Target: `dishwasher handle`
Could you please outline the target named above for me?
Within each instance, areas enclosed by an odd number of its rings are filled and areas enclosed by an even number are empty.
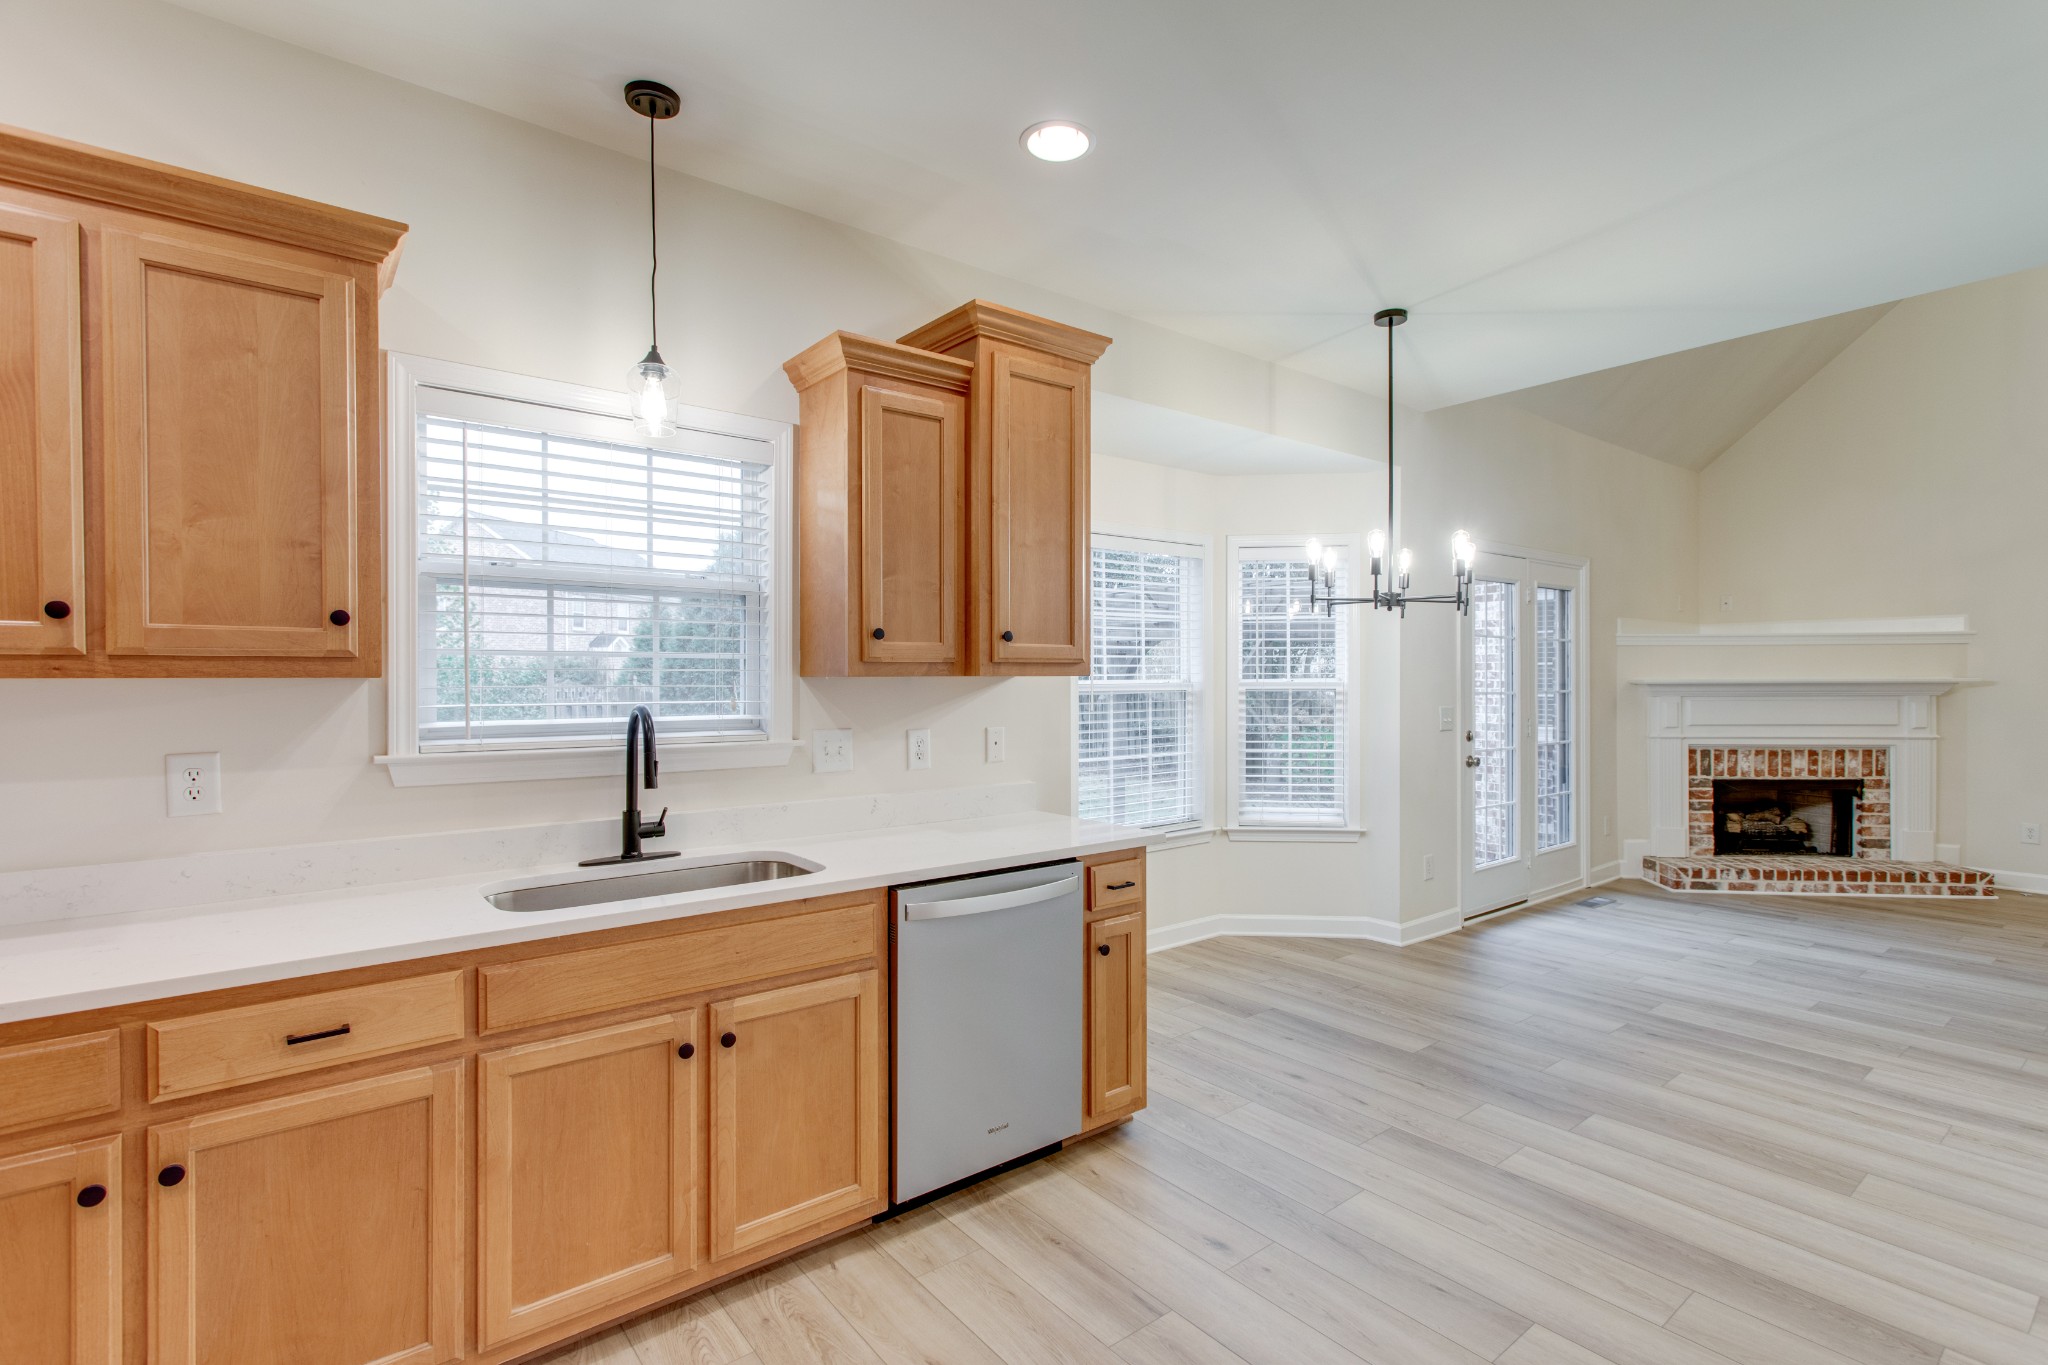
[[[913,900],[906,897],[899,900],[905,921],[934,920],[1003,910],[1049,901],[1080,892],[1080,877],[1074,876],[1051,883],[1009,891],[955,899]]]

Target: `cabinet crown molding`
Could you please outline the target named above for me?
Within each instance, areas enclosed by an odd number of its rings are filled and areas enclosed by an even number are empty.
[[[388,286],[408,226],[398,222],[143,159],[99,149],[0,124],[0,183],[87,200],[260,238],[375,265],[381,286]]]
[[[800,392],[851,368],[931,385],[963,393],[968,391],[974,366],[969,362],[900,344],[843,331],[830,334],[784,364],[785,373]]]
[[[937,352],[948,352],[974,337],[987,337],[1019,343],[1087,364],[1093,364],[1111,344],[1111,338],[982,299],[975,299],[899,338],[900,344]]]

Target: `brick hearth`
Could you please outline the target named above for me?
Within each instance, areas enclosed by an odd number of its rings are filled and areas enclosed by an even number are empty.
[[[1669,890],[1779,894],[1876,895],[1927,897],[1988,897],[1995,894],[1992,874],[1942,864],[1900,862],[1882,858],[1850,858],[1816,855],[1752,854],[1716,857],[1710,853],[1677,857],[1648,856],[1643,859],[1644,877]]]
[[[1855,805],[1854,847],[1857,860],[1889,860],[1892,853],[1890,754],[1886,748],[1748,747],[1691,747],[1687,769],[1689,861],[1714,853],[1713,786],[1716,779],[1862,779],[1862,791]],[[1743,860],[1754,863],[1755,854]]]

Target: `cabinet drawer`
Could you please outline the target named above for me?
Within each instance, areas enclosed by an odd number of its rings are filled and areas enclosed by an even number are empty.
[[[1088,907],[1090,911],[1103,910],[1121,906],[1142,904],[1145,895],[1144,860],[1142,856],[1090,866]]]
[[[118,1031],[109,1030],[98,1033],[32,1043],[0,1050],[0,1132],[9,1132],[111,1112],[120,1107],[120,1053]]]
[[[679,932],[669,937],[615,944],[482,968],[479,973],[481,1031],[487,1034],[673,998],[878,955],[881,893],[864,893],[855,897],[824,899],[780,917]]]
[[[429,1045],[461,1040],[466,1035],[462,972],[454,971],[150,1023],[147,1027],[151,1065],[150,1092],[153,1101],[181,1097]]]

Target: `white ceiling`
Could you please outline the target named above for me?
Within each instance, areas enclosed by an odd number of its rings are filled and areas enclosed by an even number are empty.
[[[1377,392],[1384,361],[1372,311],[1404,304],[1402,397],[1425,408],[1516,390],[2048,262],[2048,5],[2038,0],[1334,0],[1038,0],[1029,7],[923,0],[183,0],[199,11],[631,154],[645,131],[619,100],[625,78],[659,77],[683,91],[686,111],[665,133],[663,160],[677,168],[1340,382]],[[1033,162],[1016,145],[1025,125],[1053,116],[1079,119],[1098,134],[1097,151],[1066,166]]]
[[[1681,467],[1699,470],[1714,460],[1875,324],[1892,306],[1885,304],[1562,380],[1503,396],[1493,401],[1514,405],[1565,427]]]

